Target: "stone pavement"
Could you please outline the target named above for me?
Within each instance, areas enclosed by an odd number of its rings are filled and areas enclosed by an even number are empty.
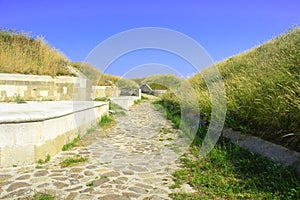
[[[169,186],[173,184],[171,175],[179,166],[178,158],[186,146],[184,140],[179,135],[179,130],[174,130],[170,121],[166,120],[159,112],[154,110],[150,102],[144,102],[135,105],[125,114],[119,114],[115,115],[117,124],[105,131],[98,128],[92,133],[87,134],[82,140],[83,145],[61,153],[54,157],[40,168],[36,168],[37,164],[23,167],[15,167],[0,169],[0,199],[32,199],[37,192],[49,194],[55,197],[55,199],[94,199],[113,200],[120,199],[124,200],[129,199],[169,199],[168,194],[173,193]],[[77,156],[88,157],[87,161],[66,167],[62,167],[60,163],[68,158]]]

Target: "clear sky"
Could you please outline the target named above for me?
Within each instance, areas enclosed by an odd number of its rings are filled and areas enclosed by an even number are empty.
[[[300,0],[294,0],[184,0],[76,0],[0,0],[0,28],[12,29],[28,31],[35,35],[42,35],[50,45],[60,50],[72,61],[83,61],[92,49],[100,43],[113,35],[130,29],[144,27],[162,27],[178,31],[196,40],[208,53],[215,62],[251,48],[268,40],[286,31],[296,25],[300,25]],[[148,63],[157,63],[174,67],[185,76],[194,73],[183,60],[165,52],[154,50],[148,50],[137,52],[133,52],[123,56],[112,64],[106,72],[118,75],[123,75],[133,67]]]

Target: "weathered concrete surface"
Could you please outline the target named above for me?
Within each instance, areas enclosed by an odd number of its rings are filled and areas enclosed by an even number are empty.
[[[79,147],[73,150],[62,152],[58,155],[52,158],[49,163],[45,164],[42,169],[35,168],[35,165],[23,167],[0,169],[0,199],[11,199],[26,198],[34,195],[35,192],[39,192],[51,194],[58,199],[73,199],[78,200],[85,199],[102,199],[117,200],[136,199],[140,200],[149,199],[169,199],[168,194],[174,191],[168,187],[173,184],[171,174],[177,169],[180,164],[177,160],[181,152],[182,147],[180,145],[184,143],[179,135],[179,130],[172,129],[172,123],[164,118],[161,113],[154,110],[149,102],[143,102],[134,106],[124,115],[116,115],[116,125],[105,132],[98,129],[93,133],[84,135],[82,143],[85,147]],[[78,155],[90,158],[86,162],[68,167],[63,168],[59,165],[64,159]],[[189,187],[185,187],[185,191],[195,191]]]
[[[298,164],[298,167],[296,167],[296,172],[300,179],[300,153],[290,150],[282,146],[269,142],[257,137],[248,135],[244,135],[238,132],[231,129],[224,129],[223,131],[223,135],[224,137],[229,139],[235,144],[251,152],[253,152],[262,156],[273,162],[278,165],[286,167],[290,166],[294,164]]]
[[[120,92],[116,86],[92,86],[92,90],[91,97],[92,99],[101,98],[108,98],[115,97],[120,95]]]
[[[0,101],[14,101],[17,95],[18,96],[26,100],[89,100],[92,92],[92,83],[88,79],[75,77],[61,76],[56,77],[46,76],[30,75],[16,74],[12,74],[0,73]]]
[[[114,97],[110,98],[111,101],[126,110],[130,110],[129,109],[133,104],[134,106],[135,101],[141,99],[141,96],[120,96],[118,97]]]
[[[47,154],[54,155],[60,152],[63,145],[69,142],[79,134],[83,135],[89,127],[100,119],[102,115],[107,114],[109,107],[108,102],[90,102],[82,101],[78,102],[68,101],[63,101],[55,102],[51,101],[49,102],[29,102],[25,104],[5,103],[0,103],[0,167],[4,166],[21,165],[33,163],[39,159],[43,159]]]
[[[153,89],[152,94],[156,96],[161,96],[161,95],[166,93],[168,91],[166,90],[154,90]]]

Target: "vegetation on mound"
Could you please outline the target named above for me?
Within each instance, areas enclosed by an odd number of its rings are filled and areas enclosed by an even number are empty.
[[[215,147],[205,158],[193,160],[184,157],[180,160],[183,162],[182,168],[173,174],[175,183],[171,188],[180,187],[181,184],[186,183],[191,185],[197,192],[193,194],[175,193],[170,196],[174,199],[261,199],[300,199],[300,184],[295,175],[293,169],[286,169],[279,167],[262,157],[246,151],[224,139],[225,138],[221,138]],[[199,153],[199,146],[201,146],[202,140],[197,136],[192,147],[192,154],[197,157]],[[207,132],[203,128],[202,132]]]
[[[0,73],[18,73],[22,74],[45,75],[55,76],[64,75],[73,75],[69,72],[68,67],[69,61],[63,54],[56,49],[49,46],[43,38],[39,37],[35,38],[31,37],[29,33],[12,31],[0,30]]]
[[[119,76],[109,75],[111,74],[105,74],[103,73],[95,67],[87,63],[77,62],[72,62],[71,65],[85,75],[88,79],[92,81],[94,85],[105,86],[111,86],[115,84],[120,78]]]
[[[179,85],[181,80],[174,75],[170,74],[162,74],[164,75],[156,74],[158,75],[153,75],[148,77],[142,78],[137,78],[131,79],[140,85],[143,84],[147,84],[154,90],[168,90],[170,85]]]
[[[197,191],[191,194],[181,193],[174,193],[169,196],[173,199],[192,199],[196,200],[201,199],[300,199],[300,183],[297,179],[293,168],[287,168],[278,167],[273,163],[260,156],[242,149],[224,138],[221,137],[215,146],[209,154],[203,158],[198,158],[202,143],[207,131],[207,127],[201,127],[197,133],[190,148],[189,154],[185,155],[181,158],[182,164],[181,169],[176,171],[173,175],[175,184],[169,188],[179,188],[185,183],[190,185]],[[169,109],[161,110],[165,115],[169,119],[174,123],[174,128],[179,128],[180,120],[180,111],[179,113],[169,107]],[[160,104],[166,106],[163,101],[157,101],[153,104]]]
[[[300,151],[300,80],[300,28],[298,27],[266,43],[251,50],[232,57],[216,64],[224,81],[227,99],[227,112],[225,125],[248,134],[252,134],[273,142],[278,143],[294,150]],[[192,84],[196,91],[203,120],[210,121],[211,108],[210,95],[204,79],[202,77],[203,74],[211,74],[211,66],[188,80]],[[178,102],[172,95],[166,94],[162,99],[164,104],[174,113],[181,112],[176,110],[180,109]]]

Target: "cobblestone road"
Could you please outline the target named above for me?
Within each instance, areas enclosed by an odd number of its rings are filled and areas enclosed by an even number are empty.
[[[120,199],[124,200],[129,199],[169,199],[168,194],[173,191],[168,187],[173,184],[171,173],[177,169],[179,164],[177,160],[179,153],[182,149],[180,145],[185,144],[179,136],[178,130],[174,130],[171,123],[162,116],[162,114],[154,110],[150,102],[143,102],[134,106],[124,114],[119,114],[115,115],[117,124],[105,131],[97,129],[92,133],[86,135],[82,140],[83,146],[68,151],[62,152],[53,158],[39,169],[36,168],[36,164],[31,166],[0,169],[0,199],[32,199],[33,195],[38,192],[45,193],[55,196],[55,199],[78,199],[82,200],[93,199],[113,200]],[[60,163],[70,157],[75,157],[77,156],[86,157],[89,159],[82,163],[63,168]]]

